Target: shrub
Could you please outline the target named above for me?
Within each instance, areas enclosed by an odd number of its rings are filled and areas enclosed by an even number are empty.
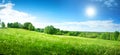
[[[2,22],[2,28],[5,28],[5,24],[6,23]]]
[[[68,35],[71,36],[78,36],[79,34],[79,32],[75,32],[72,31],[68,32]]]
[[[45,27],[44,32],[48,34],[56,34],[56,27],[55,29],[52,25],[50,26]]]
[[[8,23],[7,26],[9,28],[23,28],[23,25],[17,22],[13,22],[15,23]]]
[[[29,24],[28,29],[29,30],[34,31],[35,27],[31,24]]]
[[[23,28],[28,30],[29,29],[29,25],[31,25],[33,24],[29,22],[25,22],[23,26],[25,26]]]
[[[114,35],[115,40],[117,40],[119,36],[119,32],[117,30],[116,32],[115,30]]]

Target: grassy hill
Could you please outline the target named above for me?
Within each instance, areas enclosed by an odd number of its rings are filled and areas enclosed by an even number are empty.
[[[8,28],[10,29],[0,29],[0,54],[9,55],[120,55],[120,42],[118,41],[114,41],[98,39],[86,38],[70,36],[66,36],[54,35],[50,35],[42,33],[20,29],[12,29]]]

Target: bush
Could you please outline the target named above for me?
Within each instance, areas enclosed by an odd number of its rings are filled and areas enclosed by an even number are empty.
[[[96,38],[98,36],[95,34],[91,34],[88,36],[86,37],[92,38]]]
[[[78,36],[79,34],[79,32],[75,32],[72,31],[68,32],[68,35],[71,36]]]
[[[86,37],[85,32],[84,34],[83,32],[78,35],[81,37]]]
[[[8,23],[7,26],[9,28],[23,28],[23,25],[17,22],[13,22],[15,23]]]
[[[119,36],[119,32],[117,30],[116,32],[115,30],[114,35],[115,40],[117,40]]]
[[[2,28],[5,28],[5,24],[6,23],[2,22]]]
[[[18,23],[19,22],[14,22],[13,24],[13,28],[22,28],[23,27],[22,24]]]
[[[23,26],[25,26],[22,28],[29,30],[31,28],[29,27],[30,25],[33,26],[32,23],[28,22],[25,22]]]
[[[44,32],[44,29],[36,28],[35,31],[38,32]]]
[[[52,25],[50,26],[45,27],[44,32],[44,33],[51,34],[56,34],[56,27],[55,29]]]
[[[12,28],[12,23],[7,23],[7,27],[9,28]]]
[[[28,29],[29,30],[34,31],[35,27],[31,24],[29,24]]]

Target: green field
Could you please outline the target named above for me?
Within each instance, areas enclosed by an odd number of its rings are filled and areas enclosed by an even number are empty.
[[[0,29],[0,54],[9,55],[120,55],[120,42],[118,41],[105,40],[99,39],[86,38],[80,37],[69,36],[51,35],[46,34],[37,32],[31,31],[20,29],[13,29],[7,28],[9,29]]]

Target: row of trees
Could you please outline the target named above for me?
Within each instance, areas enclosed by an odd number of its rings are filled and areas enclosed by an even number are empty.
[[[8,23],[7,26],[9,28],[21,28],[33,31],[35,30],[35,27],[31,24],[33,23],[27,22],[22,25],[21,23],[15,22],[13,23]]]
[[[5,28],[5,24],[6,23],[2,22],[0,24],[2,28]]]
[[[32,31],[43,32],[43,29],[37,28],[35,28],[31,22],[26,22],[23,24],[16,22],[12,23],[7,23],[7,27],[10,28],[19,28],[28,30]],[[2,25],[2,28],[5,28],[5,23],[3,21],[1,25]]]
[[[120,40],[120,35],[118,31],[114,31],[116,32],[81,32],[79,36],[81,37],[94,38],[98,38],[108,40]]]
[[[55,26],[49,25],[51,26],[47,26],[43,29],[39,28],[35,28],[32,23],[28,22],[26,22],[23,24],[16,22],[12,23],[8,23],[7,26],[9,28],[19,28],[28,30],[32,31],[43,32],[49,34],[59,35],[63,35],[76,36],[82,37],[93,38],[97,38],[109,40],[118,40],[119,39],[120,41],[120,36],[118,31],[112,32],[86,32],[72,31],[64,31],[54,27]],[[6,27],[5,26],[5,24],[3,21],[2,23],[2,28]]]
[[[76,36],[82,37],[93,38],[97,38],[109,40],[120,40],[120,36],[118,31],[112,32],[85,32],[71,31],[65,31],[55,28],[52,26],[49,26],[45,27],[45,28],[44,32],[48,34],[54,34],[59,35],[63,35]]]

